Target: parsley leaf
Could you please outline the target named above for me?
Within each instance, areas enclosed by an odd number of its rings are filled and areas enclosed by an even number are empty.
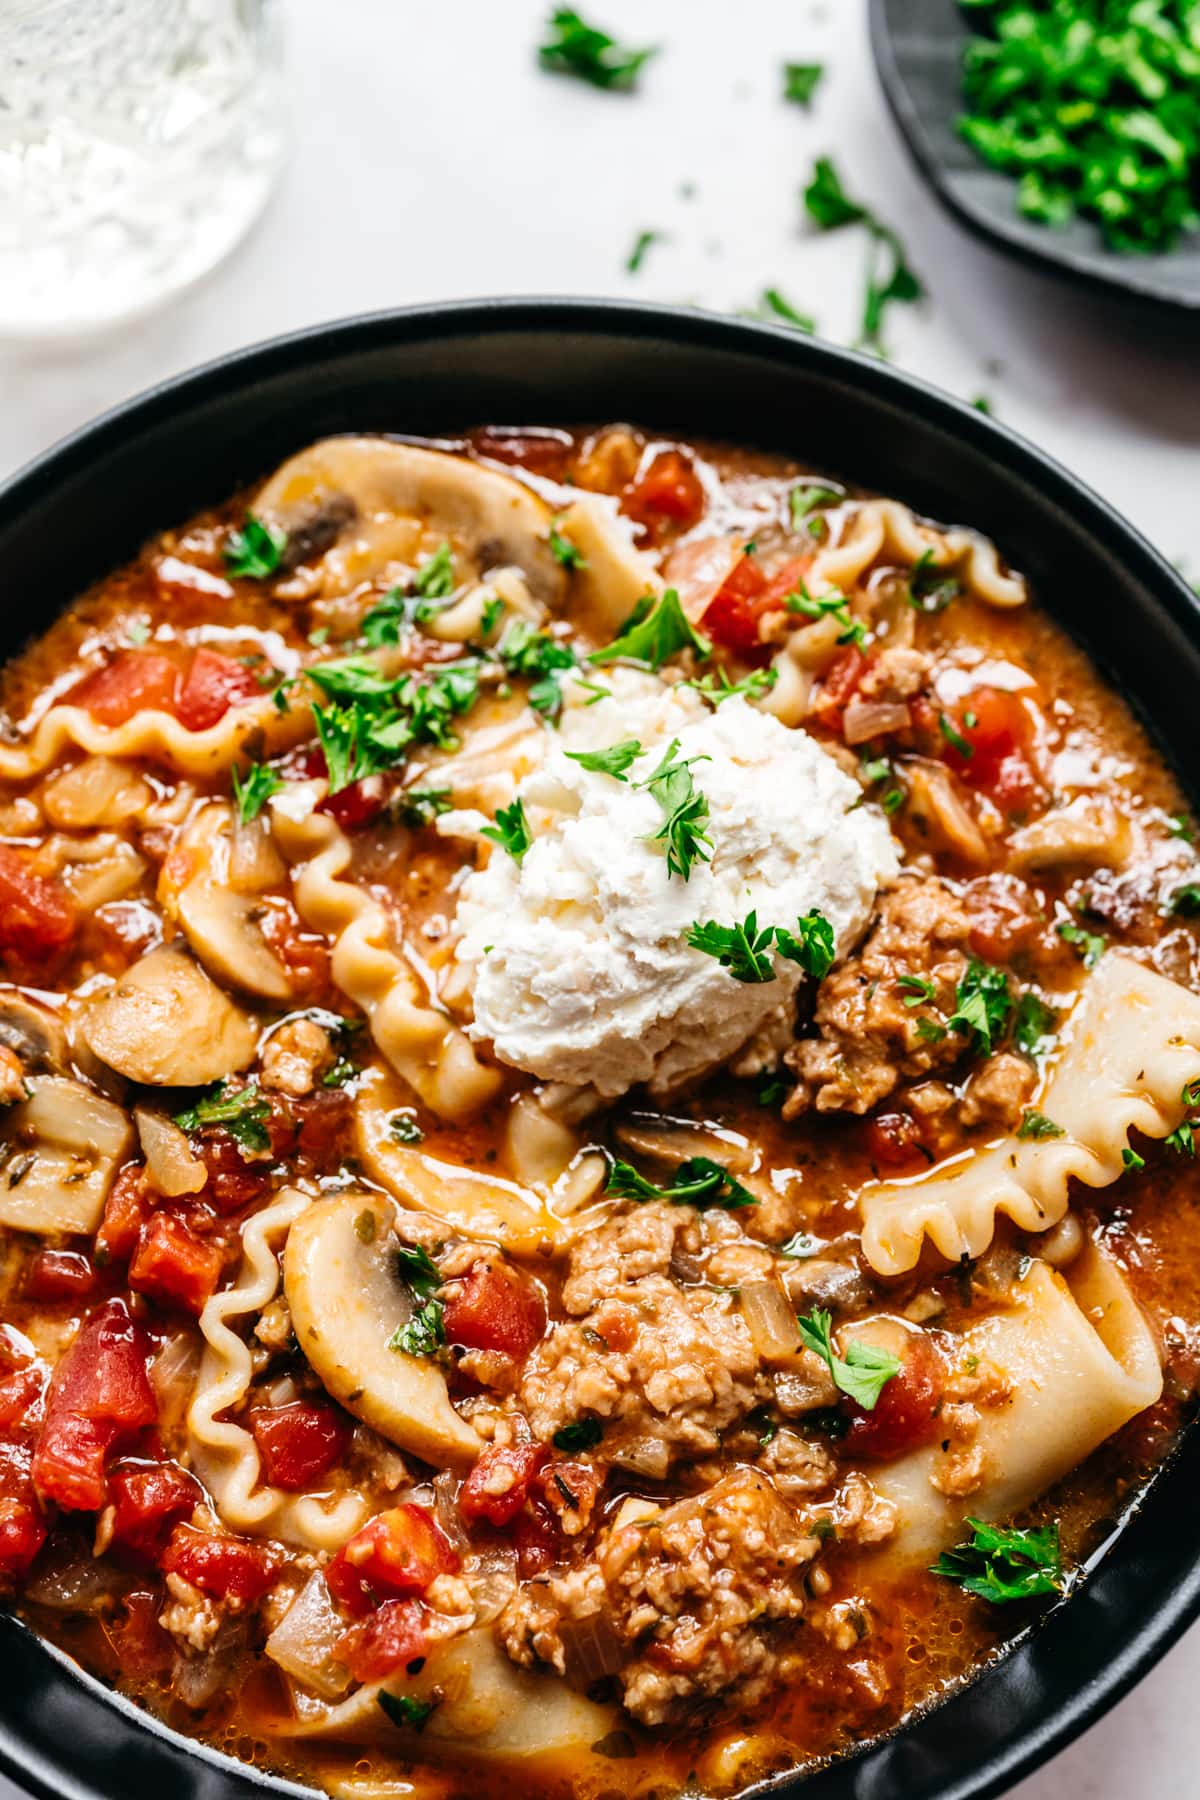
[[[832,924],[819,910],[815,909],[798,918],[796,935],[783,928],[776,928],[776,940],[779,954],[796,963],[812,978],[820,982],[828,972],[836,959],[836,946]]]
[[[1173,915],[1192,916],[1200,915],[1200,884],[1188,883],[1179,888],[1172,897],[1169,910]]]
[[[586,770],[608,774],[618,781],[625,782],[629,768],[642,753],[642,747],[638,739],[631,738],[621,741],[604,750],[588,752],[566,753],[569,759],[575,761]]]
[[[777,320],[793,329],[812,335],[817,331],[816,321],[809,315],[804,315],[795,308],[778,287],[768,287],[761,290],[754,316],[770,320]]]
[[[811,1315],[798,1317],[798,1327],[803,1346],[821,1357],[829,1368],[836,1387],[868,1412],[874,1410],[884,1386],[901,1371],[901,1360],[882,1349],[853,1340],[848,1344],[844,1359],[837,1356],[832,1345],[832,1314],[816,1308]]]
[[[843,504],[845,496],[841,491],[821,484],[798,483],[789,491],[789,513],[792,530],[796,533],[803,528],[812,536],[824,536],[828,526],[823,517],[813,517],[818,509]]]
[[[174,1116],[174,1123],[187,1134],[211,1126],[223,1126],[241,1149],[253,1156],[264,1156],[271,1152],[271,1141],[264,1122],[270,1116],[270,1105],[254,1081],[232,1093],[227,1092],[227,1082],[220,1081],[192,1107]]]
[[[397,1142],[407,1145],[416,1145],[424,1140],[424,1132],[411,1112],[402,1110],[393,1114],[388,1123],[389,1134]]]
[[[421,1246],[400,1245],[394,1254],[397,1273],[419,1303],[404,1324],[398,1327],[388,1340],[387,1347],[410,1355],[429,1357],[436,1355],[446,1342],[443,1304],[439,1297],[442,1281],[439,1269]]]
[[[568,1454],[593,1448],[600,1442],[603,1435],[603,1424],[598,1418],[585,1418],[569,1422],[553,1434],[553,1443],[556,1448]]]
[[[544,69],[573,76],[603,90],[631,91],[644,64],[657,53],[657,47],[635,50],[622,45],[601,29],[588,25],[576,10],[556,7],[547,24],[548,39],[538,49],[538,60]]]
[[[587,563],[581,551],[560,529],[557,522],[552,522],[549,533],[548,542],[552,555],[559,564],[569,570],[587,568]]]
[[[1165,1146],[1176,1154],[1195,1157],[1194,1127],[1191,1122],[1183,1121],[1177,1129],[1166,1136],[1163,1141]]]
[[[785,596],[784,604],[788,611],[815,620],[828,616],[833,617],[841,628],[837,641],[839,645],[853,644],[860,647],[867,642],[868,630],[862,622],[851,617],[847,597],[838,590],[813,597],[802,580],[799,591]]]
[[[1012,1005],[1006,972],[972,957],[956,992],[956,1008],[947,1022],[949,1028],[971,1038],[973,1050],[988,1055],[1003,1034]]]
[[[817,158],[808,186],[804,190],[804,203],[809,214],[822,230],[836,229],[849,224],[866,221],[869,216],[866,209],[847,195],[831,159],[827,157]]]
[[[426,827],[444,812],[451,810],[452,802],[448,789],[420,788],[414,786],[403,790],[397,798],[394,809],[394,815],[397,821],[414,828]]]
[[[1085,928],[1073,922],[1063,922],[1056,926],[1057,934],[1074,948],[1087,968],[1095,967],[1106,947],[1106,938],[1102,935],[1088,932]]]
[[[452,554],[448,542],[443,542],[439,547],[417,570],[411,581],[412,593],[424,599],[448,599],[456,589]]]
[[[648,252],[655,243],[667,241],[665,233],[652,229],[645,229],[638,233],[625,264],[626,272],[633,274],[640,272]]]
[[[395,1252],[397,1273],[418,1299],[427,1300],[437,1293],[443,1284],[440,1272],[426,1250],[420,1246],[399,1245]]]
[[[679,875],[686,882],[695,862],[709,862],[712,856],[712,843],[705,829],[709,816],[708,799],[695,787],[690,764],[709,759],[701,756],[678,760],[679,740],[673,739],[657,769],[646,780],[635,784],[639,790],[648,790],[664,814],[664,822],[650,841],[665,841],[668,873]]]
[[[809,105],[824,74],[824,65],[786,62],[783,66],[784,74],[784,99],[806,107]]]
[[[1044,1053],[1054,1041],[1058,1015],[1031,990],[1026,990],[1018,1000],[1014,1017],[1013,1042],[1018,1050],[1032,1058]]]
[[[418,1733],[422,1731],[428,1719],[438,1704],[437,1700],[421,1701],[410,1695],[394,1695],[381,1688],[376,1697],[379,1706],[393,1725],[411,1728]]]
[[[1019,1139],[1043,1140],[1057,1138],[1066,1135],[1063,1128],[1041,1112],[1026,1108],[1016,1134]]]
[[[658,1187],[644,1178],[631,1164],[613,1158],[606,1183],[605,1192],[619,1197],[641,1201],[659,1201],[698,1207],[716,1206],[728,1211],[758,1204],[756,1199],[721,1165],[709,1157],[695,1156],[686,1160],[677,1167],[675,1185],[668,1187]]]
[[[482,828],[482,835],[497,843],[519,864],[533,842],[521,799],[517,798],[508,808],[498,808],[495,825]]]
[[[680,685],[692,687],[715,707],[725,700],[740,695],[751,701],[757,700],[774,687],[778,678],[778,671],[772,666],[751,671],[746,677],[732,683],[723,667],[716,672],[689,679]]]
[[[934,549],[930,547],[923,552],[911,570],[908,585],[908,602],[914,609],[930,614],[939,612],[964,593],[961,581],[934,563]]]
[[[676,589],[669,588],[643,612],[640,606],[611,645],[590,654],[588,662],[602,664],[622,659],[641,662],[656,670],[667,660],[684,649],[691,648],[699,658],[711,655],[712,643],[694,628],[684,613]]]
[[[905,974],[898,976],[896,984],[904,993],[903,1004],[910,1009],[924,1003],[932,1003],[935,999],[935,988],[931,980],[911,974]]]
[[[498,654],[509,673],[532,681],[528,696],[530,704],[545,716],[555,718],[561,709],[561,692],[559,678],[562,672],[577,667],[576,654],[569,644],[535,628],[527,619],[515,619],[506,631],[498,647]]]
[[[713,921],[705,923],[695,922],[686,932],[686,940],[689,945],[715,958],[737,981],[745,983],[763,983],[777,978],[770,950],[776,929],[770,925],[758,930],[756,911],[751,911],[742,923],[727,927]]]
[[[938,716],[939,731],[948,744],[964,758],[968,760],[974,756],[975,748],[958,730],[945,712],[941,712]]]
[[[999,1527],[971,1517],[965,1521],[973,1533],[971,1540],[941,1555],[930,1571],[959,1584],[966,1590],[996,1605],[1036,1596],[1061,1592],[1063,1586],[1058,1523],[1036,1529],[1022,1530]]]
[[[287,534],[280,529],[265,524],[252,513],[247,511],[243,527],[230,533],[226,541],[223,552],[227,572],[236,578],[264,580],[277,572],[287,543]]]
[[[1129,1171],[1136,1172],[1145,1168],[1145,1159],[1130,1147],[1126,1146],[1122,1150],[1122,1160],[1124,1168]]]
[[[243,776],[235,764],[231,772],[233,792],[241,822],[246,824],[258,817],[269,798],[286,784],[275,770],[264,764],[253,763]]]
[[[882,331],[887,309],[893,302],[911,303],[923,297],[921,283],[909,265],[899,235],[881,222],[871,210],[850,197],[846,192],[830,158],[818,158],[803,197],[807,212],[821,230],[837,229],[852,224],[862,224],[870,235],[859,346],[882,351]]]

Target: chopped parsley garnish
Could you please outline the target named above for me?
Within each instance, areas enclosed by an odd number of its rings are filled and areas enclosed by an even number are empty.
[[[971,399],[970,404],[974,409],[989,417],[994,415],[994,404],[986,394],[981,393],[976,395]]]
[[[496,594],[484,601],[480,616],[480,637],[485,640],[490,638],[499,622],[506,608],[505,600]]]
[[[838,1357],[832,1345],[832,1314],[828,1311],[816,1308],[810,1315],[797,1318],[802,1345],[826,1361],[836,1387],[868,1412],[873,1411],[884,1387],[902,1369],[900,1360],[885,1350],[854,1340],[847,1345],[845,1359]]]
[[[223,554],[227,572],[236,578],[264,580],[277,572],[287,543],[286,532],[265,524],[252,513],[247,512],[243,527],[230,533],[225,544]]]
[[[236,766],[231,771],[233,792],[241,822],[246,824],[258,817],[269,798],[285,785],[283,779],[275,770],[264,764],[256,763],[251,765],[243,776]]]
[[[621,44],[604,31],[586,23],[575,9],[555,8],[547,24],[547,40],[538,48],[538,60],[544,69],[573,76],[601,89],[627,91],[632,89],[644,64],[657,53],[657,47],[634,50]]]
[[[1074,922],[1063,922],[1056,926],[1057,934],[1066,942],[1072,946],[1087,968],[1095,967],[1106,947],[1106,940],[1103,935],[1092,933]]]
[[[436,1708],[438,1700],[422,1701],[410,1695],[394,1695],[381,1688],[376,1697],[378,1704],[391,1723],[399,1727],[409,1727],[418,1733],[422,1731],[428,1719]]]
[[[915,1023],[918,1037],[927,1042],[934,1043],[943,1041],[947,1035],[947,1028],[936,1021],[922,1015]]]
[[[1195,1157],[1194,1128],[1192,1122],[1184,1121],[1176,1130],[1167,1135],[1163,1141],[1165,1146],[1176,1154]]]
[[[763,983],[777,978],[770,950],[775,937],[775,927],[769,925],[759,930],[755,911],[751,911],[742,923],[726,927],[714,921],[704,923],[697,921],[687,931],[686,940],[689,945],[716,959],[737,980],[744,983]]]
[[[930,614],[939,612],[962,595],[963,589],[961,581],[934,562],[934,551],[931,546],[923,552],[911,570],[908,586],[908,603],[918,610]]]
[[[642,747],[638,739],[630,738],[619,742],[604,750],[588,752],[566,753],[569,759],[575,761],[586,770],[608,774],[618,781],[626,782],[627,773],[633,763],[642,753]]]
[[[1065,1135],[1064,1128],[1042,1113],[1032,1109],[1026,1109],[1016,1134],[1019,1139],[1042,1140],[1057,1138]]]
[[[973,1050],[988,1055],[1003,1034],[1012,1006],[1007,974],[1002,970],[972,957],[957,988],[955,1010],[947,1022],[949,1028],[971,1038]]]
[[[388,1342],[388,1347],[415,1356],[433,1357],[445,1344],[444,1308],[439,1295],[443,1284],[438,1268],[423,1247],[402,1245],[394,1253],[397,1274],[410,1290],[417,1304],[408,1320],[394,1332]]]
[[[973,1534],[971,1540],[941,1555],[930,1571],[960,1584],[965,1590],[996,1605],[1062,1591],[1061,1554],[1058,1523],[1027,1530],[999,1527],[969,1516],[966,1522]]]
[[[612,1160],[604,1192],[623,1198],[641,1201],[660,1201],[698,1207],[716,1206],[725,1210],[734,1210],[758,1204],[755,1198],[720,1164],[706,1156],[693,1156],[677,1167],[675,1184],[669,1187],[659,1187],[648,1181],[630,1164],[619,1159]]]
[[[843,493],[827,486],[817,484],[799,483],[789,491],[789,512],[792,530],[798,532],[803,528],[813,537],[823,537],[827,529],[826,521],[818,513],[818,509],[841,504],[845,497]]]
[[[779,1104],[788,1093],[788,1083],[777,1074],[765,1069],[759,1076],[754,1098],[758,1104],[765,1107],[772,1108]]]
[[[448,543],[444,542],[417,570],[411,581],[412,592],[421,598],[429,600],[450,598],[456,588],[452,553]]]
[[[887,783],[878,797],[878,803],[887,815],[892,815],[904,805],[907,796],[906,791],[893,763],[887,757],[863,758],[861,766],[862,779],[868,789],[882,783]]]
[[[548,718],[557,718],[562,702],[560,679],[562,673],[577,666],[576,654],[569,644],[535,628],[527,619],[516,619],[506,631],[498,647],[499,657],[510,674],[530,680],[528,698],[531,706]]]
[[[1145,1168],[1145,1159],[1130,1147],[1126,1146],[1122,1150],[1122,1164],[1127,1171],[1136,1172]]]
[[[585,1418],[569,1422],[553,1434],[553,1443],[556,1448],[568,1454],[593,1448],[601,1441],[604,1429],[601,1420],[594,1418]]]
[[[1185,815],[1175,815],[1168,818],[1168,833],[1173,837],[1177,837],[1189,842],[1193,841],[1194,835],[1192,824]]]
[[[940,712],[938,718],[939,730],[945,741],[963,757],[968,760],[974,756],[974,746],[958,730],[945,712]]]
[[[550,527],[548,542],[552,555],[558,563],[569,570],[587,567],[586,560],[579,549],[560,529],[556,521]]]
[[[802,580],[799,591],[786,595],[784,604],[788,611],[815,620],[828,616],[833,617],[841,628],[837,640],[838,645],[853,644],[860,647],[867,642],[868,632],[863,623],[851,617],[846,596],[837,590],[815,597],[810,594]]]
[[[326,759],[331,796],[366,776],[399,766],[413,742],[430,742],[444,749],[454,749],[458,741],[451,727],[454,716],[470,709],[478,697],[478,666],[472,663],[446,664],[418,679],[408,672],[392,679],[363,659],[350,658],[314,666],[307,671],[309,678],[341,704],[313,708],[314,725]]]
[[[1018,1000],[1014,1016],[1013,1041],[1017,1049],[1031,1058],[1042,1054],[1054,1041],[1058,1015],[1032,991],[1026,990]]]
[[[187,1134],[209,1126],[223,1126],[242,1150],[255,1157],[271,1153],[271,1141],[264,1122],[270,1116],[270,1105],[254,1081],[236,1092],[228,1093],[226,1081],[220,1081],[192,1107],[174,1116],[174,1123]]]
[[[882,223],[872,211],[848,196],[830,158],[818,158],[803,197],[808,214],[823,231],[859,223],[869,232],[869,241],[859,345],[883,353],[882,332],[888,307],[895,302],[910,304],[922,298],[921,282],[907,263],[905,250],[897,233]]]
[[[715,674],[710,673],[686,681],[681,685],[691,687],[716,706],[727,699],[740,695],[751,701],[757,700],[774,687],[778,678],[778,671],[772,666],[754,670],[737,682],[731,682],[725,668],[719,668]]]
[[[971,10],[984,35],[970,37],[963,54],[964,112],[957,121],[959,132],[985,164],[1016,177],[1015,204],[1022,216],[1061,229],[1077,215],[1096,223],[1112,251],[1139,254],[1167,251],[1196,222],[1200,187],[1200,44],[1191,0],[995,0],[972,0]]]
[[[819,910],[814,909],[798,918],[795,935],[784,928],[776,928],[776,942],[779,953],[787,959],[797,963],[809,976],[818,981],[822,980],[834,963],[836,955],[836,946],[832,924]]]
[[[1184,916],[1195,916],[1200,914],[1200,884],[1188,883],[1179,888],[1172,897],[1169,910],[1173,914]]]
[[[397,821],[414,828],[429,826],[441,814],[451,809],[453,803],[449,791],[444,789],[410,787],[402,791],[395,802],[394,815]]]
[[[786,62],[783,66],[784,76],[783,99],[808,107],[824,74],[824,65]]]
[[[482,828],[482,835],[497,843],[519,864],[533,842],[521,799],[517,798],[510,806],[497,809],[495,825]]]
[[[786,297],[778,287],[773,286],[762,289],[754,315],[769,320],[776,320],[794,329],[810,335],[816,332],[816,321],[809,315],[802,314]]]
[[[666,241],[666,233],[652,229],[643,229],[637,236],[626,260],[625,267],[628,273],[635,274],[640,272],[648,252],[655,243]]]
[[[343,1056],[337,1060],[321,1078],[321,1085],[325,1087],[343,1087],[361,1073],[359,1066],[350,1058]]]
[[[405,1145],[414,1145],[423,1141],[425,1135],[412,1112],[400,1110],[392,1115],[388,1124],[389,1133],[394,1140]]]
[[[685,649],[691,648],[699,658],[705,658],[712,652],[711,642],[694,628],[684,613],[676,589],[668,587],[656,602],[649,596],[641,602],[624,626],[621,634],[607,647],[591,653],[588,660],[597,665],[622,659],[644,663],[656,671],[668,659]]]
[[[931,980],[911,974],[904,974],[897,977],[897,987],[901,989],[904,995],[903,1004],[910,1009],[924,1003],[932,1003],[935,999],[935,988]]]
[[[688,880],[694,863],[711,861],[713,847],[705,829],[709,814],[707,798],[695,787],[690,764],[709,758],[700,756],[678,761],[679,739],[673,739],[657,769],[646,780],[636,784],[637,788],[649,791],[664,815],[663,824],[650,841],[665,841],[668,872]]]

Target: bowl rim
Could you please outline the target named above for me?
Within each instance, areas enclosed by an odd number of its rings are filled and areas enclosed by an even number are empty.
[[[923,422],[979,449],[1017,478],[1035,482],[1043,494],[1141,583],[1179,629],[1200,641],[1200,598],[1160,551],[1109,502],[1050,455],[1009,426],[928,382],[871,356],[780,326],[657,303],[568,296],[513,296],[437,302],[352,315],[264,339],[209,359],[128,397],[48,446],[0,483],[0,539],[26,507],[53,497],[56,488],[97,466],[110,445],[201,403],[251,387],[261,378],[302,374],[306,364],[414,341],[545,333],[669,342],[702,357],[707,350],[733,352],[841,379],[881,403],[903,406]],[[1077,1670],[1065,1700],[1035,1696],[1023,1709],[1018,1730],[968,1769],[919,1792],[947,1800],[988,1800],[1042,1764],[1103,1715],[1146,1674],[1200,1614],[1200,1551],[1171,1572],[1174,1585],[1141,1597],[1116,1654],[1099,1667]],[[172,1729],[81,1669],[12,1614],[0,1613],[0,1638],[37,1665],[34,1682],[69,1684],[74,1704],[98,1706],[135,1727],[147,1752],[170,1747],[203,1767],[203,1794],[235,1791],[286,1794],[310,1793],[285,1777],[272,1777]],[[910,1743],[923,1724],[989,1679],[986,1667],[964,1689],[907,1720],[891,1732],[810,1771],[784,1771],[753,1790],[831,1800],[851,1793],[838,1771],[850,1774],[855,1800],[895,1793],[885,1770],[890,1749]],[[38,1735],[36,1720],[0,1703],[0,1771],[47,1800],[115,1800],[101,1770],[81,1780],[67,1745]],[[1187,1428],[1120,1525],[1122,1534],[1172,1474],[1184,1443],[1195,1442],[1197,1431]],[[1038,1637],[1041,1620],[1009,1642],[997,1667]],[[1069,1595],[1045,1616],[1057,1617],[1071,1602]]]
[[[1200,313],[1200,284],[1194,292],[1162,285],[1149,278],[1152,271],[1170,259],[1170,251],[1155,259],[1130,255],[1119,260],[1116,253],[1088,252],[1054,237],[1051,227],[1044,228],[1046,242],[1041,243],[1013,208],[1012,216],[994,214],[965,197],[953,173],[936,154],[896,51],[892,19],[897,0],[869,0],[869,38],[876,72],[886,103],[910,158],[943,207],[976,238],[1034,270],[1051,274],[1081,290],[1102,291],[1111,297],[1188,318]]]

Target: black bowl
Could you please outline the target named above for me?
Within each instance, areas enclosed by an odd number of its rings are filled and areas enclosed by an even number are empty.
[[[315,329],[230,356],[132,401],[59,445],[0,490],[1,654],[11,654],[81,588],[135,551],[144,539],[260,475],[302,444],[329,432],[371,430],[440,434],[477,423],[572,423],[620,418],[792,453],[825,471],[899,497],[942,521],[970,523],[990,535],[1137,708],[1174,764],[1189,778],[1200,680],[1200,603],[1176,573],[1113,509],[1013,432],[881,363],[795,333],[692,312],[608,302],[515,300],[412,309]],[[1107,1709],[1159,1658],[1200,1609],[1200,1559],[1195,1548],[1194,1495],[1200,1480],[1200,1434],[1191,1430],[1071,1598],[1051,1608],[1005,1656],[947,1702],[881,1742],[805,1777],[781,1776],[771,1790],[818,1800],[984,1800],[1029,1771]],[[275,1782],[166,1730],[86,1676],[10,1618],[0,1614],[0,1767],[48,1800],[225,1800],[299,1789]]]
[[[1186,233],[1169,253],[1152,256],[1121,254],[1107,248],[1097,226],[1079,218],[1059,230],[1022,217],[1016,210],[1016,178],[985,165],[955,129],[955,121],[962,109],[962,53],[968,38],[977,32],[958,0],[870,0],[870,35],[876,67],[888,104],[916,164],[945,206],[972,232],[1019,259],[1079,283],[1144,302],[1190,312],[1200,312],[1200,229]]]

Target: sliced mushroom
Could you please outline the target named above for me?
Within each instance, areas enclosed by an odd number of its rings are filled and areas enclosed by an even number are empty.
[[[286,969],[266,944],[260,925],[262,889],[283,874],[277,854],[265,829],[238,833],[231,808],[225,803],[214,803],[203,808],[181,836],[174,864],[190,871],[188,879],[175,895],[160,887],[166,911],[178,922],[196,956],[219,982],[269,1000],[283,1002],[292,999],[292,985]]]
[[[96,1229],[118,1164],[127,1156],[132,1144],[132,1129],[124,1111],[72,1079],[50,1075],[30,1081],[30,1097],[7,1114],[0,1163],[0,1226],[48,1235],[63,1233],[89,1234]]]
[[[263,521],[290,534],[338,501],[350,508],[335,540],[367,540],[380,536],[381,566],[392,558],[395,534],[387,529],[396,518],[421,521],[474,559],[478,575],[507,564],[521,569],[535,597],[556,608],[566,588],[566,573],[548,548],[551,514],[545,503],[517,480],[460,456],[378,438],[349,436],[324,439],[286,462],[258,493],[254,511]],[[369,558],[356,557],[355,573],[360,580],[370,574]]]
[[[911,759],[903,765],[909,791],[906,816],[923,834],[930,849],[942,849],[970,866],[985,867],[990,863],[989,848],[981,830],[956,788],[954,778],[950,771],[933,762]]]
[[[479,1455],[480,1439],[451,1406],[443,1373],[435,1362],[389,1347],[393,1334],[413,1315],[413,1293],[396,1273],[395,1203],[364,1191],[352,1191],[315,1202],[292,1224],[284,1256],[284,1289],[299,1346],[329,1393],[356,1416],[403,1449],[439,1466],[469,1464]]]
[[[664,586],[653,562],[635,547],[628,523],[618,515],[612,503],[590,495],[574,502],[558,521],[558,529],[580,553],[584,561],[574,571],[571,587],[571,611],[578,624],[601,644],[611,640],[640,601],[648,596],[659,597]]]
[[[623,1147],[662,1166],[673,1169],[689,1158],[699,1155],[709,1157],[738,1178],[753,1172],[755,1151],[741,1135],[718,1130],[714,1127],[664,1115],[632,1114],[616,1127],[614,1134]]]
[[[1014,833],[1010,841],[1009,867],[1024,874],[1058,867],[1121,868],[1129,861],[1134,836],[1128,819],[1119,814],[1109,799],[1083,795],[1063,807],[1051,811]]]
[[[199,1192],[207,1183],[208,1171],[204,1162],[193,1155],[186,1135],[170,1118],[146,1108],[137,1107],[133,1116],[151,1180],[160,1192],[170,1197]]]
[[[495,1175],[440,1161],[397,1139],[391,1128],[401,1102],[394,1086],[376,1072],[364,1078],[355,1106],[355,1138],[364,1169],[406,1207],[426,1212],[466,1236],[501,1242],[515,1254],[536,1254],[540,1248],[562,1236],[565,1227],[533,1190]]]
[[[132,966],[108,992],[90,1003],[80,1025],[85,1044],[106,1065],[132,1081],[157,1086],[199,1086],[246,1069],[255,1058],[258,1033],[256,1022],[230,999],[183,950],[163,946]]]
[[[0,989],[0,1045],[16,1054],[25,1069],[33,1073],[49,1072],[61,1073],[67,1065],[68,1051],[66,1032],[60,1019],[48,1009],[26,998],[14,989]]]

